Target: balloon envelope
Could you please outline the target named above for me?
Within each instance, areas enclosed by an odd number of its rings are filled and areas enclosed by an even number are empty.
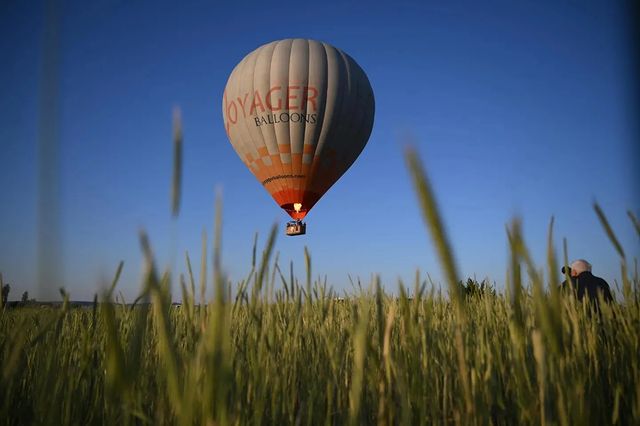
[[[316,203],[353,163],[366,145],[372,129],[375,109],[373,92],[366,74],[354,60],[342,51],[325,43],[303,39],[287,39],[263,45],[246,56],[233,70],[226,85],[223,98],[223,117],[227,136],[240,158],[277,202],[292,218],[301,220]]]

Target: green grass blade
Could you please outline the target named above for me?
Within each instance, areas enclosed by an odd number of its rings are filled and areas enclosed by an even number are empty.
[[[604,213],[600,207],[597,202],[594,202],[593,207],[610,241],[611,241],[621,258],[625,259],[625,254],[623,249],[617,238],[614,233]]]
[[[423,217],[431,233],[432,239],[440,260],[449,288],[449,292],[458,312],[458,317],[462,321],[466,318],[463,309],[463,296],[460,287],[457,285],[459,280],[452,249],[447,237],[438,209],[434,194],[432,190],[427,176],[418,158],[417,154],[412,148],[408,148],[405,153],[405,157],[420,204]]]
[[[177,217],[179,214],[181,194],[182,168],[182,147],[183,143],[182,126],[181,111],[179,107],[175,107],[173,114],[173,174],[171,190],[171,209],[173,217]]]
[[[637,235],[640,237],[640,222],[638,219],[630,209],[629,211],[628,209],[627,214],[631,221],[633,225]]]

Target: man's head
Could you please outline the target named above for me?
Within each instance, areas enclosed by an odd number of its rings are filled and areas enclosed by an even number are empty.
[[[575,277],[586,271],[591,271],[592,267],[590,263],[583,259],[578,259],[571,263],[570,268],[572,278],[573,277]]]

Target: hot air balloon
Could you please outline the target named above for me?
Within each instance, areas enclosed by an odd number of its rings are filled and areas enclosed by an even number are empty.
[[[303,39],[286,39],[265,44],[247,55],[232,71],[225,88],[223,98],[223,118],[227,136],[240,158],[279,205],[294,219],[287,224],[287,235],[299,235],[306,233],[306,224],[302,221],[315,204],[355,161],[368,141],[373,125],[375,104],[372,88],[364,71],[353,59],[342,51],[326,43]]]

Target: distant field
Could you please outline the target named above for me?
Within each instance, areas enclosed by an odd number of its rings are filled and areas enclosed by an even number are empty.
[[[624,252],[620,247],[622,296],[614,305],[603,304],[599,313],[557,290],[557,282],[546,282],[529,256],[516,221],[508,228],[512,257],[507,294],[495,294],[488,288],[469,293],[459,283],[431,190],[415,157],[410,152],[408,160],[429,227],[447,277],[448,294],[437,292],[419,276],[407,287],[399,284],[398,296],[387,295],[376,280],[346,299],[339,299],[326,284],[311,281],[311,256],[306,252],[307,276],[297,280],[288,268],[283,271],[272,257],[275,228],[261,253],[256,253],[249,277],[232,288],[222,275],[216,242],[213,246],[213,273],[208,273],[206,246],[196,275],[187,257],[187,276],[173,283],[173,290],[182,293],[183,306],[170,306],[169,275],[157,274],[146,238],[141,238],[148,265],[143,292],[136,307],[113,303],[118,274],[111,289],[90,309],[34,307],[0,310],[0,424],[348,424],[640,424],[640,283],[637,272],[629,273]],[[560,265],[550,244],[547,269],[554,276]],[[206,305],[199,305],[207,286],[215,288],[215,297]],[[620,248],[601,211],[595,208],[616,249]]]

